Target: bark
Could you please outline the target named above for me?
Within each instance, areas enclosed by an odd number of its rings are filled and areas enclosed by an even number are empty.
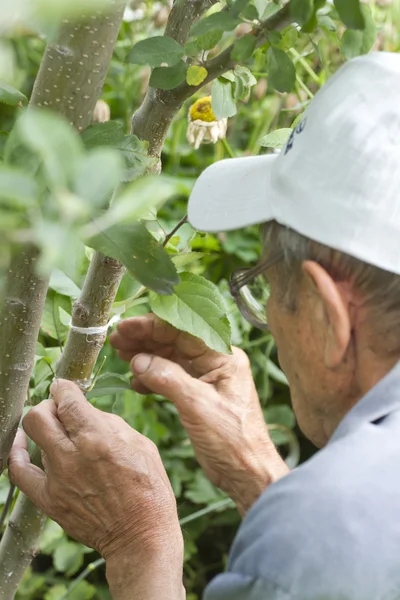
[[[0,575],[2,578],[0,581],[0,598],[13,600],[14,596],[22,576],[39,550],[38,543],[37,543],[46,518],[44,514],[21,493],[20,493],[9,521],[4,535],[2,541],[2,548],[4,548],[4,552],[0,553]]]
[[[48,108],[65,115],[78,130],[84,129],[90,122],[97,99],[100,93],[119,30],[125,5],[125,0],[111,0],[112,8],[106,15],[98,11],[79,23],[64,21],[56,44],[49,45],[46,49],[32,95],[31,104]],[[35,352],[35,347],[48,285],[48,281],[37,276],[35,266],[38,253],[37,248],[28,248],[15,257],[10,270],[5,304],[0,316],[0,410],[1,418],[0,468],[4,467],[22,412]],[[0,545],[0,599],[12,600],[22,577],[37,549],[39,536],[44,520],[43,514],[21,493],[17,501]],[[112,261],[103,257],[96,256],[93,262],[106,265],[103,270],[104,278],[109,274]],[[106,291],[93,293],[93,303],[105,296]],[[98,307],[94,307],[91,311],[86,308],[89,317],[93,317]],[[118,277],[122,277],[123,267],[119,266],[112,271],[118,271]],[[94,324],[104,324],[105,313],[101,313],[101,322],[94,320]],[[114,277],[113,288],[116,292],[119,280]],[[104,300],[102,310],[107,311],[108,304]],[[94,277],[95,282],[101,285],[100,277]],[[67,370],[61,361],[60,369]],[[102,281],[107,287],[109,281]]]
[[[6,296],[0,315],[0,473],[3,471],[21,416],[28,389],[30,376],[33,365],[39,328],[49,280],[36,276],[36,264],[38,253],[37,248],[27,247],[12,259],[9,269],[6,286]]]
[[[168,91],[149,88],[142,104],[132,117],[132,132],[141,139],[149,142],[149,155],[160,158],[162,148],[170,125],[185,100],[192,95],[197,88],[185,86],[186,93],[182,93],[181,89]],[[182,45],[187,41],[191,26],[218,0],[176,0],[170,14],[166,28],[165,35],[172,37]],[[160,163],[156,170],[161,171]]]
[[[99,253],[95,253],[90,264],[81,295],[74,305],[72,316],[73,325],[85,328],[90,327],[103,326],[108,323],[111,310],[120,282],[125,270],[119,262],[111,258],[106,257]],[[57,377],[69,379],[75,381],[84,391],[90,383],[90,378],[97,359],[106,337],[106,333],[86,335],[77,332],[71,329],[68,336],[62,356],[57,366],[56,373]]]

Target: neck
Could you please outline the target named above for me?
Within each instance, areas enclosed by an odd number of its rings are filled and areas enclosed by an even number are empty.
[[[351,390],[347,395],[347,401],[341,406],[341,410],[335,410],[335,414],[329,416],[325,415],[323,431],[324,431],[325,443],[318,446],[325,445],[333,434],[338,425],[349,411],[372,389],[391,371],[400,360],[400,355],[387,357],[377,356],[367,345],[365,350],[359,354],[359,359],[356,361]]]

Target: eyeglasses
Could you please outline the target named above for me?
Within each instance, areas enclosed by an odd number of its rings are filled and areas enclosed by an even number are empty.
[[[270,293],[268,285],[264,276],[265,271],[284,257],[284,253],[280,252],[279,254],[267,261],[262,262],[250,269],[241,269],[234,272],[231,276],[229,283],[230,292],[244,318],[254,326],[263,330],[269,330],[266,313],[266,305],[268,301]]]

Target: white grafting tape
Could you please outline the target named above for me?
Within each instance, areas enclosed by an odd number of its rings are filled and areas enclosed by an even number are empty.
[[[109,328],[115,323],[120,320],[120,315],[114,315],[107,324],[103,326],[91,327],[86,328],[73,325],[72,322],[69,325],[70,329],[77,333],[85,335],[97,335],[102,334],[107,332]]]

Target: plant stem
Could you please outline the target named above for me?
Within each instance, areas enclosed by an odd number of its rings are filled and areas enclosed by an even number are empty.
[[[186,214],[171,231],[171,232],[167,234],[163,243],[163,247],[167,246],[167,245],[170,240],[180,228],[180,227],[186,223],[188,218]]]
[[[226,138],[224,138],[221,140],[224,148],[230,158],[235,158],[236,156],[232,148]]]
[[[84,580],[88,575],[94,571],[99,567],[105,564],[105,560],[103,558],[99,558],[88,565],[72,583],[68,588],[65,593],[61,596],[59,600],[65,600],[77,586],[80,582]]]

